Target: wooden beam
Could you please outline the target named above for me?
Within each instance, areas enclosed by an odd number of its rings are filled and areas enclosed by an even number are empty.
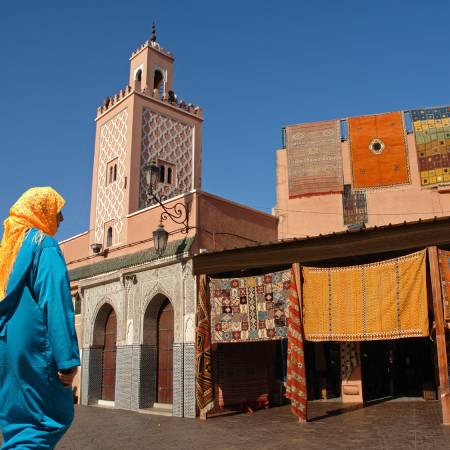
[[[437,245],[450,245],[450,218],[442,218],[431,221],[402,225],[396,225],[348,233],[344,232],[304,239],[299,239],[258,245],[195,256],[193,260],[193,266],[194,274],[210,274],[223,272],[238,271],[242,269],[263,268],[279,265],[290,265],[296,262],[309,263],[339,258],[379,254],[391,252],[412,250]]]
[[[433,305],[436,333],[436,340],[438,361],[440,388],[440,392],[443,422],[444,425],[450,425],[450,397],[447,354],[446,347],[445,325],[443,311],[441,280],[439,269],[438,253],[436,245],[428,248],[428,253],[433,301]]]

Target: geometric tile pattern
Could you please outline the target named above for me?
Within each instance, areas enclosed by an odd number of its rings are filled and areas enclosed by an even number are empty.
[[[195,343],[185,343],[184,346],[184,402],[183,400],[184,408],[184,417],[191,418],[196,418],[195,387]]]
[[[174,343],[173,346],[173,407],[172,412],[173,416],[178,417],[183,417],[183,343]]]
[[[156,383],[157,353],[156,346],[152,345],[141,345],[140,366],[140,370],[139,377],[140,375],[139,398],[139,408],[148,408],[152,407],[154,402],[156,402]]]
[[[151,161],[160,159],[171,164],[175,165],[175,181],[173,185],[159,183],[157,190],[157,194],[166,196],[169,198],[191,191],[192,187],[192,179],[193,133],[193,127],[189,125],[152,111],[144,107],[142,121],[141,148],[140,181],[139,210],[145,208],[155,203],[148,199],[148,187],[144,170],[144,166]]]
[[[94,348],[83,348],[82,383],[81,401],[83,405],[96,404],[99,399],[101,399],[102,389],[102,375],[103,353],[103,348]]]
[[[115,219],[113,226],[113,246],[121,241],[120,233],[123,227],[122,220],[124,213],[124,193],[123,186],[125,174],[126,142],[128,110],[125,108],[101,127],[100,132],[99,159],[96,206],[95,221],[95,241],[104,244],[104,224],[109,221]],[[117,174],[117,181],[107,184],[107,163],[116,158],[118,159]]]
[[[123,409],[131,409],[132,365],[132,346],[116,346],[116,382],[115,403],[115,407]]]

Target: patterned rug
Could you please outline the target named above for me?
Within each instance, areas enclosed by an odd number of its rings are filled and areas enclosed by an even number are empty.
[[[290,126],[286,128],[287,146],[287,161],[289,198],[311,195],[331,193],[336,192],[340,193],[343,189],[343,176],[339,121],[328,121]]]
[[[287,338],[285,310],[289,294],[290,280],[290,271],[282,271],[259,276],[224,279],[211,279],[210,283],[211,303],[211,326],[213,343],[238,342],[269,340]]]
[[[304,319],[305,339],[312,341],[359,341],[428,336],[428,322],[425,250],[405,256],[371,264],[343,267],[325,268],[303,267],[304,287]]]
[[[442,289],[443,294],[444,316],[445,320],[450,320],[450,251],[439,250],[439,258],[441,279]]]
[[[410,111],[414,132],[421,181],[421,185],[425,187],[431,187],[450,183],[450,107],[444,107]]]
[[[214,407],[213,375],[211,354],[210,323],[210,308],[206,277],[200,277],[199,286],[199,291],[197,308],[196,337],[196,405],[201,415],[205,414]]]
[[[307,421],[307,393],[303,333],[301,315],[301,307],[294,275],[292,271],[291,276],[291,285],[288,312],[289,316],[288,321],[288,351],[286,381],[286,396],[291,402],[291,412],[298,417],[301,422]]]
[[[351,149],[353,188],[372,188],[406,184],[410,181],[403,115],[402,111],[383,114],[348,118],[349,130],[349,140]]]

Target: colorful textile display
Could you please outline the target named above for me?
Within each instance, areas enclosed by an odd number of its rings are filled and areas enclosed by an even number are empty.
[[[311,195],[338,192],[343,192],[343,176],[339,121],[328,121],[290,126],[286,128],[286,137],[288,181],[289,198]]]
[[[328,268],[303,267],[304,283],[304,319],[305,339],[312,341],[359,341],[428,336],[428,322],[425,251],[420,251],[409,255],[389,260],[364,265]]]
[[[260,276],[225,279],[211,279],[210,285],[211,299],[211,320],[212,342],[217,343],[253,341],[287,338],[285,311],[289,294],[290,283],[289,278],[289,271],[281,271]]]
[[[287,362],[286,385],[286,396],[291,402],[291,412],[295,415],[303,422],[307,420],[307,393],[303,334],[301,314],[301,306],[294,274],[292,270],[291,277],[291,285],[288,310],[288,351]]]
[[[345,184],[342,198],[343,202],[343,211],[344,225],[355,224],[364,224],[368,222],[367,203],[366,192],[362,190],[354,191],[349,184]]]
[[[439,250],[439,257],[441,280],[443,296],[444,316],[446,320],[450,320],[450,251]]]
[[[353,371],[353,369],[357,367],[359,363],[358,355],[355,342],[343,342],[340,344],[341,366],[341,377],[343,381],[348,381]]]
[[[410,182],[403,116],[402,112],[394,112],[377,115],[348,118],[352,163],[353,183],[353,188],[374,188],[405,184]]]
[[[450,183],[450,107],[444,107],[442,108],[434,108],[410,111],[414,132],[421,182],[421,186],[430,187]]]
[[[207,291],[207,283],[205,275],[199,278],[199,291],[197,308],[196,327],[196,405],[202,415],[203,415],[214,407],[213,375],[212,364],[210,322],[210,312],[209,297]]]

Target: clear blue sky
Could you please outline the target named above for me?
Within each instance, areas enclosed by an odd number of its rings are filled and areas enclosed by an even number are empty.
[[[0,2],[0,38],[1,140],[0,217],[4,219],[10,206],[23,191],[32,185],[52,185],[66,197],[65,221],[58,235],[59,240],[88,229],[95,112],[105,96],[113,94],[127,84],[130,52],[148,38],[152,20],[156,18],[160,45],[176,54],[174,88],[179,96],[204,108],[203,189],[268,212],[275,204],[275,151],[280,145],[280,128],[286,124],[428,106],[450,104],[450,4],[447,0],[305,1],[179,1],[107,0],[67,2],[26,0],[21,2],[5,1]]]

